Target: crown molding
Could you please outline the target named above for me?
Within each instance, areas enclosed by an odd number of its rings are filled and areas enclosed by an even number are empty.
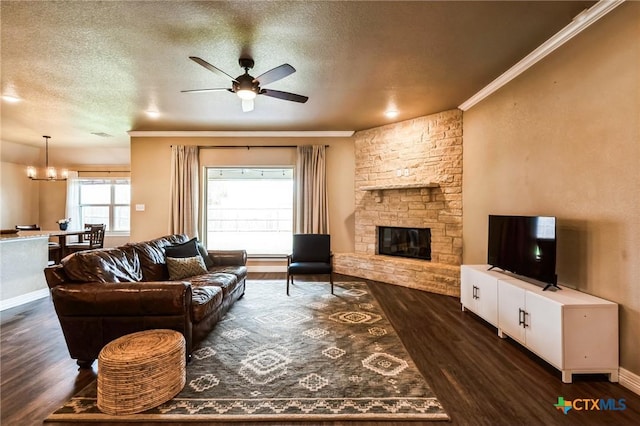
[[[599,2],[574,17],[571,23],[566,26],[504,73],[490,83],[474,95],[461,104],[458,108],[464,111],[469,109],[502,87],[561,46],[602,17],[624,2],[626,0],[600,0]]]
[[[351,137],[355,131],[128,131],[129,137],[259,137],[263,138],[268,137],[293,137],[297,138],[304,137]]]

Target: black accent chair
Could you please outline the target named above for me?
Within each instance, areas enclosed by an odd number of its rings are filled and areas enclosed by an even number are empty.
[[[331,294],[334,294],[333,271],[332,263],[333,257],[330,247],[330,235],[326,234],[293,234],[293,248],[292,253],[288,255],[287,278],[287,295],[289,295],[289,284],[293,282],[293,275],[309,275],[328,274],[330,277],[331,289]]]

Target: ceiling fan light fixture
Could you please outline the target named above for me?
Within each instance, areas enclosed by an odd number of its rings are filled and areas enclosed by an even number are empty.
[[[236,94],[242,101],[242,107],[244,112],[252,111],[254,106],[253,101],[258,95],[263,95],[279,99],[301,103],[305,103],[308,99],[308,97],[287,92],[268,89],[262,89],[260,86],[272,83],[288,76],[296,71],[290,64],[283,64],[263,73],[257,77],[254,77],[249,74],[249,70],[253,68],[255,62],[250,58],[239,58],[239,65],[245,70],[244,74],[234,78],[202,59],[197,57],[190,56],[189,58],[203,67],[210,71],[227,76],[231,79],[232,87],[228,89],[219,88],[188,90],[181,92],[195,93],[200,92],[223,91],[228,91]]]
[[[257,94],[254,90],[250,89],[240,89],[236,91],[237,96],[241,99],[244,100],[251,100],[255,99]]]

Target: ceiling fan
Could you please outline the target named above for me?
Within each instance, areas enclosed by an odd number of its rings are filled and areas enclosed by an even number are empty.
[[[295,72],[295,68],[288,64],[283,64],[270,70],[265,72],[258,77],[254,77],[249,74],[249,70],[253,68],[255,62],[250,58],[239,58],[239,65],[245,70],[245,73],[235,78],[202,59],[198,57],[190,56],[189,58],[200,65],[209,70],[223,75],[231,79],[232,84],[232,88],[222,88],[183,90],[182,93],[196,93],[218,91],[228,91],[236,94],[242,101],[242,108],[243,112],[253,111],[254,107],[254,100],[257,95],[263,95],[294,102],[305,103],[308,99],[308,97],[292,93],[269,89],[264,89],[259,86],[265,85],[279,80]]]

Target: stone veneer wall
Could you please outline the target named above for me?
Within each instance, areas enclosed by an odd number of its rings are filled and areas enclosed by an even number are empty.
[[[460,267],[462,259],[462,111],[455,109],[394,124],[358,132],[354,135],[356,156],[355,197],[356,202],[355,221],[355,253],[334,253],[334,270],[339,273],[455,296],[460,296]],[[377,255],[377,226],[426,227],[431,228],[431,261]],[[435,188],[395,188],[402,185],[412,186],[437,183]],[[369,186],[394,188],[379,190],[362,190]],[[397,176],[397,169],[410,171],[408,176]]]

